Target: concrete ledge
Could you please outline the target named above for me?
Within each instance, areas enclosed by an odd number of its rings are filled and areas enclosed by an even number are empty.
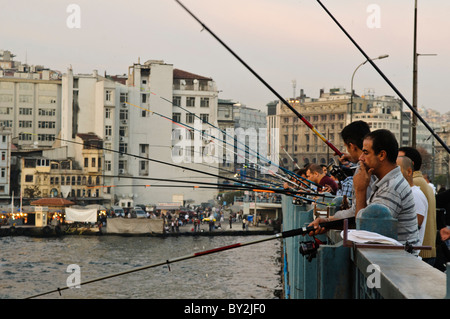
[[[358,248],[355,252],[355,264],[365,276],[370,275],[366,273],[368,265],[375,264],[379,266],[381,275],[380,282],[380,288],[376,288],[385,299],[442,299],[446,297],[447,286],[447,278],[445,274],[403,250]]]

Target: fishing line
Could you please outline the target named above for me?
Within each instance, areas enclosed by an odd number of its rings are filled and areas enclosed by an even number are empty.
[[[193,184],[209,185],[226,188],[237,188],[242,190],[263,191],[271,192],[293,196],[297,194],[323,197],[334,198],[336,196],[319,193],[304,192],[295,190],[280,188],[272,188],[265,186],[250,184],[252,186],[222,184],[207,182],[192,181],[180,180],[173,180],[157,178],[147,177],[121,176],[123,175],[99,175],[104,178],[106,177],[111,178],[109,177],[119,178],[143,180],[149,180],[169,182],[175,182]],[[105,187],[102,185],[97,185],[98,188]],[[155,187],[159,184],[155,184],[153,186]],[[135,186],[140,186],[139,184]],[[112,185],[108,187],[113,187]]]
[[[190,15],[209,33],[221,44],[240,62],[262,83],[281,101],[301,120],[324,142],[335,152],[335,155],[342,156],[343,154],[329,141],[308,121],[277,92],[263,79],[244,61],[232,50],[216,35],[198,18],[185,6],[178,0],[174,0]]]
[[[250,185],[257,186],[253,184],[248,182],[238,180],[223,176],[218,175],[192,168],[179,165],[173,163],[163,162],[165,161],[155,159],[134,154],[131,154],[127,152],[118,151],[113,149],[109,149],[104,147],[100,147],[99,145],[95,145],[88,142],[84,143],[85,142],[80,142],[72,141],[60,138],[55,137],[53,139],[62,141],[76,144],[84,146],[88,145],[96,149],[108,151],[125,155],[138,159],[142,159],[154,162],[160,164],[166,165],[182,169],[187,170],[206,175],[231,181]],[[38,134],[26,132],[21,132],[23,134],[27,134],[36,135]],[[136,176],[132,178],[137,178]]]
[[[431,133],[447,151],[450,154],[450,149],[445,143],[421,116],[417,110],[413,107],[387,77],[369,57],[357,43],[343,27],[325,6],[321,2],[320,0],[317,0],[318,3],[343,32],[367,60],[379,74],[394,91],[403,101],[408,107],[420,120]]]
[[[79,284],[81,286],[120,276],[161,266],[169,265],[169,264],[208,255],[220,252],[264,242],[277,239],[282,239],[301,235],[305,235],[317,229],[312,226],[285,231],[271,236],[251,241],[243,242],[215,248],[190,254],[183,256],[170,259],[145,266],[139,267],[124,271],[88,280]],[[318,224],[320,228],[325,228],[329,229],[338,228],[342,228],[344,221],[354,221],[355,217],[331,221]],[[24,298],[27,299],[31,299],[57,292],[61,294],[61,291],[73,288],[68,286],[59,288]]]
[[[149,109],[138,106],[128,102],[125,103],[140,108],[153,114],[155,114],[172,122],[178,125],[187,130],[193,130],[198,132],[202,135],[207,135],[211,137],[210,143],[214,143],[213,144],[223,148],[226,150],[231,152],[240,157],[246,159],[244,157],[233,150],[228,149],[225,145],[220,145],[215,142],[218,140],[233,147],[235,147],[242,151],[246,152],[250,156],[249,152],[229,143],[224,140],[203,132],[202,131],[184,123],[175,120],[168,117],[157,112],[152,111]],[[259,159],[265,159],[268,164],[272,164],[277,166],[290,175],[295,175],[299,179],[303,179],[312,184],[319,186],[315,183],[306,179],[301,176],[299,176],[294,173],[282,168],[269,160],[262,158],[257,152]],[[272,174],[278,175],[278,174],[268,169],[264,166],[255,162],[253,164],[257,165],[263,169],[268,171]],[[288,182],[293,184],[298,187],[301,187],[293,182],[288,180]],[[304,183],[303,184],[309,188],[309,184]],[[159,97],[167,101],[167,98]],[[208,122],[212,127],[213,125]],[[219,128],[213,127],[219,130]],[[247,148],[249,147],[244,144]]]
[[[128,102],[126,102],[126,103],[150,112],[166,119],[181,126],[182,125],[192,130],[194,130],[199,131],[199,130],[192,127],[184,123],[179,122],[169,118],[168,117],[157,112],[152,111],[148,109],[138,106]],[[266,170],[273,175],[275,175],[289,183],[290,183],[296,186],[305,190],[306,189],[300,186],[296,183],[290,180],[283,177],[275,172],[272,171],[261,165],[256,162],[257,163],[252,163],[259,166],[264,170]],[[223,140],[219,139],[214,136],[207,134],[205,134],[211,136],[212,138],[211,143],[213,143],[219,147],[223,147],[225,150],[233,152],[233,153],[239,157],[243,156],[237,153],[233,150],[228,149],[225,145],[220,145],[216,143],[216,140],[220,140],[226,144],[230,144]],[[289,174],[292,174],[299,178],[305,179],[304,178],[295,174],[296,173],[289,172]],[[314,182],[307,180],[309,183],[317,185]],[[306,185],[309,189],[311,187],[310,186],[304,183],[302,184]],[[204,133],[200,131],[202,135]],[[245,152],[245,151],[241,149],[241,150]],[[250,155],[248,152],[246,153]],[[231,146],[235,147],[234,145]]]
[[[208,121],[202,120],[199,116],[192,112],[178,105],[176,105],[171,101],[161,96],[160,97],[160,98],[166,101],[171,104],[172,104],[172,106],[180,108],[188,113],[193,115],[201,120],[202,122],[207,124],[221,132],[227,136],[231,137],[234,141],[241,144],[250,151],[254,153],[260,160],[265,160],[268,164],[278,166],[278,167],[280,166],[275,163],[274,163],[270,160],[260,155],[259,152],[252,150],[248,145],[244,143],[239,141],[236,137],[230,135],[225,131],[214,125]],[[246,154],[250,155],[249,153]],[[261,164],[256,164],[259,165]]]

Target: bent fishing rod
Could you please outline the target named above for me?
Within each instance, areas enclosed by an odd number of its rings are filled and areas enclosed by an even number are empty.
[[[222,176],[192,168],[172,163],[169,163],[164,161],[135,154],[131,154],[129,153],[107,148],[87,142],[78,142],[60,138],[54,137],[54,139],[62,141],[76,144],[84,146],[89,146],[99,150],[103,150],[125,155],[138,159],[142,159],[146,160],[160,164],[167,165],[173,167],[179,168],[184,170],[188,170],[193,172],[227,180],[234,182],[246,184],[252,186],[258,187],[257,185],[244,181],[238,180],[224,176]],[[27,134],[36,135],[35,133],[21,132],[21,134]],[[135,178],[137,177],[132,177]]]
[[[228,177],[206,172],[192,168],[187,167],[150,158],[134,154],[130,154],[126,152],[123,152],[112,149],[109,149],[102,146],[90,144],[91,143],[79,142],[73,141],[55,137],[55,139],[84,146],[87,145],[94,148],[108,151],[126,155],[141,159],[143,159],[154,162],[186,170],[192,171],[198,173],[203,174],[217,178],[219,178],[237,183],[245,184],[255,189],[262,189],[259,185],[240,180],[233,179]],[[140,179],[145,177],[135,177],[133,176],[128,178],[137,179]],[[24,134],[34,134],[36,133],[21,132]],[[127,178],[126,176],[120,176],[117,178]]]
[[[193,188],[201,188],[197,185],[201,185],[212,186],[218,188],[223,188],[241,190],[248,190],[256,192],[260,192],[275,193],[282,194],[290,196],[295,196],[299,194],[304,195],[315,196],[327,198],[335,198],[335,196],[321,193],[313,192],[308,192],[281,188],[277,188],[266,186],[251,184],[252,186],[223,184],[207,182],[193,181],[181,180],[167,179],[148,177],[122,176],[124,175],[99,175],[103,178],[117,178],[121,179],[146,180],[150,180],[164,182],[176,182],[181,183],[194,184]],[[88,188],[115,187],[117,187],[113,185],[99,185],[95,186],[88,186]],[[158,187],[158,184],[151,185],[133,185],[135,186],[139,186]]]
[[[224,185],[220,184],[209,186],[195,185],[191,186],[187,185],[166,185],[162,184],[144,185],[137,185],[133,184],[131,185],[113,185],[93,186],[87,187],[88,189],[99,188],[124,187],[129,187],[162,188],[189,188],[201,190],[202,189],[215,189],[248,190],[252,191],[256,193],[267,193],[285,195],[306,201],[312,203],[321,204],[319,205],[330,206],[327,203],[318,201],[317,199],[310,198],[298,195],[302,192],[282,191],[283,190],[277,191],[273,190],[248,188],[236,186],[227,186],[223,187]],[[320,197],[325,197],[334,198],[334,196],[330,196],[325,194],[321,194],[303,193],[309,196]]]
[[[241,144],[249,151],[255,153],[258,159],[266,161],[267,164],[275,166],[279,168],[288,175],[297,177],[301,180],[299,180],[304,186],[308,187],[310,186],[302,181],[302,180],[306,181],[311,184],[318,186],[319,185],[301,176],[297,175],[293,172],[284,168],[268,159],[264,157],[258,152],[251,149],[246,144],[241,142],[235,137],[230,135],[225,131],[214,125],[208,121],[206,121],[199,117],[198,115],[179,105],[176,105],[171,101],[161,96],[159,97],[173,106],[181,109],[199,119],[203,122],[216,129],[227,136],[231,137],[235,142]],[[263,168],[261,169],[266,169],[265,167],[257,163],[253,163]],[[288,156],[292,159],[289,154],[285,151]],[[215,138],[213,135],[212,137],[214,140]],[[248,156],[251,154],[247,152]],[[298,169],[300,167],[296,164]],[[234,153],[239,156],[235,151]],[[173,122],[176,123],[181,123],[179,122]],[[226,146],[221,146],[224,148]],[[236,147],[239,149],[241,148]],[[155,94],[157,93],[152,93]]]
[[[387,77],[357,43],[343,27],[331,13],[322,3],[320,0],[316,0],[319,4],[330,17],[337,25],[341,30],[355,46],[378,73],[394,91],[402,100],[415,115],[425,126],[431,133],[435,137],[448,153],[450,153],[450,148],[437,134],[422,117],[419,113],[406,99],[401,93]]]
[[[328,140],[302,115],[292,106],[274,89],[257,73],[244,61],[227,45],[213,32],[196,16],[184,5],[178,0],[175,0],[183,9],[201,25],[204,30],[205,30],[211,35],[230,53],[242,64],[263,84],[286,106],[324,142],[340,157],[344,154],[339,150]]]
[[[125,275],[161,266],[168,266],[170,272],[170,264],[182,261],[204,256],[233,249],[252,245],[276,239],[282,239],[302,235],[307,235],[311,232],[317,229],[313,226],[305,227],[281,232],[271,236],[251,241],[233,244],[198,252],[167,260],[136,268],[88,280],[79,284],[81,286],[90,284],[108,279]],[[342,228],[344,224],[344,220],[350,221],[354,221],[355,217],[350,217],[352,218],[336,220],[318,224],[320,228],[331,229],[338,229]],[[62,291],[72,288],[73,287],[66,286],[61,288],[57,288],[52,290],[24,298],[27,299],[31,299],[46,295],[53,293],[58,293],[61,295]]]

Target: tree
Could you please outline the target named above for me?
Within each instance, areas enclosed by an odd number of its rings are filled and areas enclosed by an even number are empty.
[[[41,196],[41,192],[38,186],[36,184],[35,186],[31,186],[24,189],[24,197],[31,198],[36,198]]]

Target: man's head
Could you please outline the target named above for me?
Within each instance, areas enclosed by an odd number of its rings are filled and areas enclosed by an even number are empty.
[[[413,161],[414,167],[414,171],[420,171],[422,163],[422,158],[418,150],[412,147],[402,147],[400,148],[399,149],[398,156],[405,156],[409,158]]]
[[[352,158],[352,162],[357,162],[363,147],[363,142],[364,138],[370,131],[369,125],[363,121],[355,121],[346,126],[342,131],[341,135],[348,152]]]
[[[384,129],[380,129],[367,134],[363,142],[362,154],[359,159],[365,165],[367,169],[373,169],[374,174],[377,176],[386,172],[387,169],[392,169],[392,167],[396,165],[396,161],[398,153],[398,143],[394,135],[389,131]]]
[[[409,158],[405,156],[398,156],[396,161],[399,166],[404,177],[408,182],[411,186],[413,183],[413,178],[414,166],[413,161]]]
[[[321,166],[317,164],[311,164],[308,168],[306,173],[309,180],[315,183],[319,183],[320,181],[323,177],[325,175]]]

